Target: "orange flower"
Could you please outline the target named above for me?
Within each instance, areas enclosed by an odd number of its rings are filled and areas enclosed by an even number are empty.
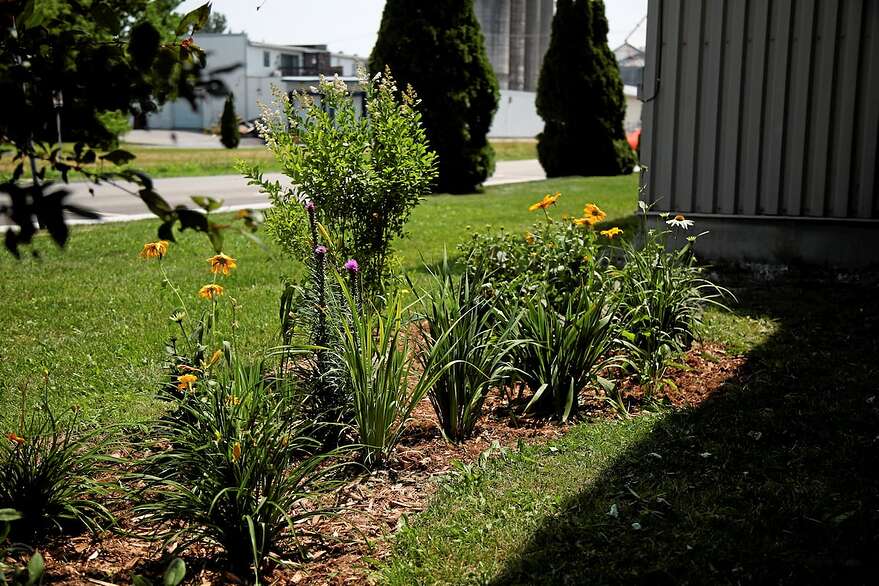
[[[552,194],[553,195],[548,194],[543,197],[541,201],[531,205],[528,209],[530,211],[535,211],[538,209],[544,209],[544,210],[550,206],[555,204],[558,199],[560,198],[561,194],[557,192],[558,193]]]
[[[198,294],[200,298],[212,300],[219,296],[223,295],[225,289],[221,286],[216,284],[209,284],[204,286],[199,290]]]
[[[160,241],[152,242],[144,244],[142,251],[140,252],[140,256],[145,259],[154,258],[162,259],[167,253],[169,241],[161,240]]]
[[[591,226],[592,222],[590,218],[586,217],[581,217],[583,218],[575,218],[573,221],[574,224],[578,226],[588,225]]]
[[[215,274],[221,273],[228,276],[233,268],[234,270],[237,266],[237,260],[222,253],[220,253],[208,259],[208,261],[211,265],[211,272]]]
[[[178,384],[177,387],[182,390],[191,390],[193,383],[197,382],[198,378],[194,375],[190,374],[185,374],[177,377]]]
[[[242,450],[240,442],[235,442],[232,449],[232,458],[233,462],[237,462],[241,456]]]
[[[612,239],[619,235],[623,233],[623,230],[617,227],[613,227],[607,230],[603,230],[599,233],[603,236],[607,237],[608,239]]]
[[[19,445],[25,444],[25,439],[13,432],[8,432],[5,437],[10,441]]]
[[[602,221],[606,218],[606,213],[600,209],[597,205],[590,203],[584,207],[584,217],[589,219],[590,226]]]

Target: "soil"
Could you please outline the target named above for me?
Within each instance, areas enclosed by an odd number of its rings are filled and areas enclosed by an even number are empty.
[[[550,441],[563,435],[567,427],[548,420],[518,417],[524,400],[508,400],[505,393],[496,392],[487,399],[483,417],[472,438],[460,445],[451,444],[441,437],[431,405],[427,400],[419,404],[392,460],[381,470],[353,478],[332,493],[329,504],[339,508],[335,515],[312,517],[297,528],[301,539],[298,558],[278,564],[266,581],[271,584],[336,585],[369,583],[374,566],[390,554],[392,533],[409,517],[424,509],[437,486],[437,479],[449,474],[455,461],[472,462],[494,445],[515,448],[519,441],[533,443]],[[116,533],[57,538],[41,549],[47,568],[45,583],[79,585],[130,584],[134,574],[149,575],[158,584],[165,565],[154,561],[166,558],[155,543]],[[695,406],[726,387],[738,375],[745,359],[730,355],[718,344],[694,344],[681,365],[670,370],[667,377],[675,384],[664,386],[661,397],[653,397],[679,408]],[[190,547],[183,556],[187,566],[187,584],[209,585],[242,583],[239,578],[223,571],[217,550],[203,546]],[[601,396],[584,392],[580,418],[605,418],[621,416]],[[620,392],[631,414],[636,414],[643,402],[643,390],[630,381],[623,381]],[[116,512],[123,531],[136,531],[137,523],[125,510]]]

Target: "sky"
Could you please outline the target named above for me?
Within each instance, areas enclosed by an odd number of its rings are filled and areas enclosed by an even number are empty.
[[[326,44],[331,51],[365,55],[369,54],[377,36],[384,0],[212,0],[213,9],[226,15],[232,32],[246,32],[251,40],[279,44]],[[647,0],[605,0],[606,11],[609,22],[609,44],[613,47],[620,45],[629,33],[647,13]],[[643,24],[629,42],[640,47],[645,44],[645,28]],[[184,0],[177,12],[185,12],[202,4],[205,0]]]

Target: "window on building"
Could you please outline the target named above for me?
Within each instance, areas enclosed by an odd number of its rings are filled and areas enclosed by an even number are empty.
[[[266,67],[270,67],[270,52],[268,51],[263,51],[263,66]]]

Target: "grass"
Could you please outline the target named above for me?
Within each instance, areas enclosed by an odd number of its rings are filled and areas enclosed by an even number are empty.
[[[265,172],[277,172],[282,169],[266,147],[244,147],[237,149],[152,147],[124,144],[120,148],[130,151],[137,157],[129,167],[143,171],[154,178],[235,174],[234,165],[240,159],[252,164],[259,164]],[[536,142],[532,140],[494,142],[497,160],[504,161],[536,158]],[[16,165],[8,154],[0,158],[0,176],[10,174]],[[114,167],[107,163],[103,170],[110,170]],[[53,178],[54,174],[50,173],[48,177]],[[24,176],[29,176],[28,170]]]
[[[164,342],[173,331],[167,315],[179,304],[171,290],[162,287],[158,265],[137,258],[142,244],[155,238],[156,220],[120,224],[74,227],[67,249],[58,250],[44,237],[36,242],[41,257],[17,262],[7,255],[0,260],[0,322],[5,326],[0,345],[0,406],[0,424],[16,416],[17,397],[22,388],[33,394],[46,391],[55,406],[81,405],[84,417],[103,422],[137,422],[154,415],[159,406],[153,398],[158,384]],[[627,176],[612,178],[572,178],[488,188],[484,194],[463,196],[440,195],[427,198],[415,211],[407,228],[409,236],[396,244],[403,266],[419,279],[420,254],[429,262],[440,260],[444,245],[451,252],[471,231],[489,224],[523,232],[538,216],[526,212],[528,205],[550,190],[564,193],[554,213],[577,214],[588,200],[604,206],[611,219],[625,219],[635,209],[637,177]],[[277,307],[282,275],[295,273],[299,269],[270,246],[266,251],[242,235],[229,234],[225,251],[239,259],[240,267],[224,284],[242,305],[240,348],[253,353],[277,342]],[[192,299],[190,310],[198,306],[194,293],[210,279],[205,260],[212,253],[203,235],[183,233],[164,263],[171,279]],[[50,382],[43,383],[46,371]]]
[[[879,414],[874,404],[879,363],[879,342],[874,335],[879,319],[875,286],[777,283],[770,287],[749,285],[736,289],[741,301],[734,314],[711,314],[710,332],[746,352],[747,364],[742,374],[727,381],[725,391],[696,408],[680,411],[665,410],[627,420],[582,423],[554,445],[527,447],[453,481],[436,495],[428,509],[395,536],[395,554],[377,576],[383,584],[418,584],[816,583],[869,584],[879,522],[875,438]]]

